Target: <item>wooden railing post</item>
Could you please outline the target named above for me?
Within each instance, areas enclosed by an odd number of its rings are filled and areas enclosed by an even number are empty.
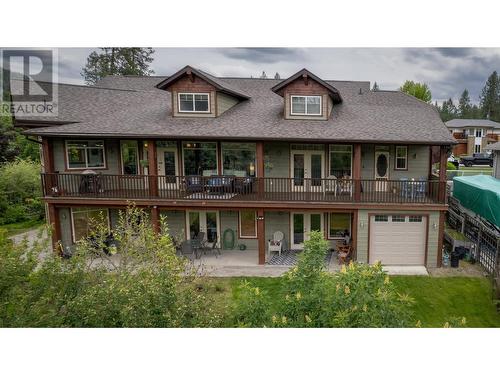
[[[158,178],[157,161],[157,157],[156,142],[153,140],[147,140],[148,156],[148,169],[149,177],[148,175],[149,187],[149,193],[150,197],[158,197]]]
[[[352,176],[354,184],[354,201],[361,201],[361,144],[357,143],[359,144],[354,144],[353,157],[353,176]]]
[[[155,206],[151,207],[151,221],[153,230],[155,234],[159,234],[160,232],[160,223],[159,210],[158,206]]]

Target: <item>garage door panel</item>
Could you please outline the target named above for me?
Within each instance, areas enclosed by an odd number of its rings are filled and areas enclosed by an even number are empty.
[[[424,265],[425,259],[425,248],[426,218],[422,217],[422,222],[409,222],[407,214],[405,217],[405,222],[392,222],[390,214],[387,222],[381,222],[375,221],[374,215],[370,221],[370,264],[380,260],[382,264],[391,265]]]

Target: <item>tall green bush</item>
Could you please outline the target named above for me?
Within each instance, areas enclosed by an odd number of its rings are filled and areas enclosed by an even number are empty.
[[[267,291],[260,291],[259,297],[252,293],[254,289],[248,282],[240,287],[247,292],[240,294],[233,310],[239,325],[257,327],[269,326],[274,327],[403,327],[411,325],[411,315],[409,307],[414,302],[409,296],[398,293],[387,275],[379,264],[372,266],[352,263],[347,266],[343,266],[340,272],[332,274],[325,269],[325,255],[329,245],[320,232],[311,232],[310,240],[305,241],[304,250],[297,265],[282,276],[284,286],[280,297],[274,301],[274,313],[262,314],[263,306],[267,306],[270,302],[263,299]]]
[[[13,162],[7,163],[0,167],[0,224],[5,224],[19,222],[29,220],[37,220],[43,218],[44,206],[41,197],[40,164],[29,160],[17,160]]]
[[[143,210],[131,207],[121,214],[118,223],[114,229],[116,250],[115,256],[108,256],[102,251],[109,232],[106,227],[94,222],[90,238],[79,241],[71,259],[64,259],[54,254],[46,254],[42,262],[40,255],[48,244],[32,247],[26,243],[19,245],[5,242],[5,249],[0,254],[0,326],[5,327],[194,327],[217,326],[221,325],[221,318],[215,311],[211,295],[198,287],[201,283],[196,269],[191,268],[189,262],[177,256],[170,237],[166,234],[155,234],[147,213]]]

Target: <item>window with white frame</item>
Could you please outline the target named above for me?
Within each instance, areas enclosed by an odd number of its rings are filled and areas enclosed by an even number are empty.
[[[474,146],[474,153],[481,153],[481,145],[477,144]]]
[[[66,143],[67,169],[105,168],[105,159],[104,140],[79,140],[75,141],[69,139]]]
[[[477,128],[475,131],[475,137],[482,137],[483,135],[483,129],[481,128]]]
[[[241,210],[239,213],[239,229],[241,238],[257,238],[257,226],[256,211],[250,210]]]
[[[321,96],[303,96],[291,95],[291,115],[321,115],[321,108],[322,100]]]
[[[199,112],[206,113],[210,112],[209,97],[210,95],[207,93],[178,93],[179,112]]]
[[[100,226],[105,226],[109,229],[109,209],[95,208],[83,207],[81,208],[71,208],[71,222],[73,231],[73,242],[76,242],[92,234],[93,231]]]
[[[395,149],[396,154],[396,158],[395,167],[396,170],[405,170],[407,169],[407,165],[408,147],[406,146],[396,146],[396,151]]]

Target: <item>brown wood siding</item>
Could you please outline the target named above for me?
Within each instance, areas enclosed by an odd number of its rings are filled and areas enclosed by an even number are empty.
[[[286,119],[305,119],[326,120],[328,117],[330,112],[329,107],[330,100],[329,99],[328,91],[325,87],[310,79],[307,80],[307,86],[302,78],[298,78],[298,79],[286,86],[282,91],[285,105],[284,115]],[[318,95],[322,97],[322,116],[303,116],[291,115],[291,95]]]
[[[180,79],[169,87],[169,91],[171,92],[172,100],[172,115],[175,117],[216,117],[216,91],[215,87],[198,77],[193,76],[193,80],[186,76]],[[210,113],[179,113],[177,100],[178,96],[178,93],[210,93]]]

